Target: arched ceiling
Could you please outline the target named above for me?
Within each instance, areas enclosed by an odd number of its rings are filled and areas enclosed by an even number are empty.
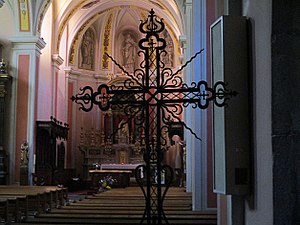
[[[121,1],[115,0],[71,0],[65,1],[53,0],[54,8],[55,26],[56,44],[55,42],[56,51],[59,52],[60,44],[63,33],[66,32],[66,27],[68,27],[69,36],[71,39],[75,38],[78,31],[86,29],[93,24],[98,23],[99,27],[104,27],[103,20],[108,17],[111,12],[114,11],[115,26],[121,26],[127,24],[136,24],[138,25],[142,15],[147,16],[148,12],[153,8],[158,17],[163,18],[168,29],[177,39],[183,32],[183,24],[182,13],[179,5],[176,0],[119,0]],[[96,31],[100,33],[104,31],[98,30]],[[129,15],[124,16],[125,14]]]
[[[162,18],[166,26],[166,30],[173,43],[173,50],[179,53],[179,36],[183,34],[184,26],[182,11],[181,1],[173,0],[79,0],[67,0],[63,1],[57,0],[52,0],[52,15],[54,23],[53,29],[54,39],[54,44],[52,48],[52,52],[59,54],[67,60],[69,65],[79,68],[79,62],[82,62],[81,45],[84,36],[88,29],[95,38],[95,54],[92,58],[96,58],[96,63],[89,68],[90,72],[104,70],[115,71],[111,64],[108,65],[107,59],[105,59],[105,53],[112,55],[121,60],[119,43],[124,40],[124,36],[128,33],[135,36],[136,40],[141,38],[138,28],[141,20],[145,20],[148,16],[151,9],[153,9],[158,18]],[[177,56],[176,62],[179,61]]]

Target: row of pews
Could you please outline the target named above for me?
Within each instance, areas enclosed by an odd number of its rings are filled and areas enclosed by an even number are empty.
[[[25,220],[32,215],[37,215],[41,213],[50,212],[53,208],[57,208],[61,206],[65,205],[68,200],[68,189],[64,187],[54,186],[24,186],[4,185],[0,185],[0,224],[9,224],[13,222],[18,223]]]
[[[145,200],[139,187],[127,187],[125,188],[114,188],[111,190],[91,195],[84,195],[76,201],[69,201],[69,204],[54,209],[49,212],[39,214],[24,221],[22,221],[22,224],[34,225],[76,225],[74,224],[85,225],[139,225],[143,216],[145,207]],[[183,188],[172,187],[168,192],[164,205],[165,212],[168,219],[168,224],[172,225],[217,225],[217,218],[216,211],[212,211],[198,212],[192,211],[192,198],[191,193],[187,193]],[[72,193],[70,193],[68,198],[72,199]],[[145,220],[143,224],[147,224]]]

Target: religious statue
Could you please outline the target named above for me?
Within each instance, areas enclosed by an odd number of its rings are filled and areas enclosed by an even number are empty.
[[[88,29],[84,35],[83,38],[80,50],[81,50],[81,67],[84,69],[93,69],[94,65],[94,35],[92,31]]]
[[[128,144],[129,133],[129,129],[128,124],[126,120],[127,119],[121,119],[123,120],[119,123],[118,128],[119,129],[118,133],[119,143],[126,143]]]
[[[125,38],[122,47],[122,51],[123,65],[127,70],[132,71],[135,69],[135,64],[137,48],[137,45],[131,34],[127,33],[125,36]]]
[[[173,59],[174,57],[174,47],[173,42],[169,34],[165,30],[164,34],[164,38],[166,42],[166,54],[162,54],[162,60],[168,68],[169,67],[173,67],[174,65]]]
[[[0,61],[0,73],[4,73],[3,74],[7,73],[7,69],[6,64],[3,59]]]
[[[21,145],[20,161],[20,165],[23,166],[28,166],[28,142],[26,141],[24,141]]]
[[[175,142],[170,146],[168,148],[166,156],[166,164],[170,165],[172,168],[175,174],[175,178],[177,179],[179,187],[180,186],[182,186],[182,182],[183,182],[182,178],[183,172],[183,147],[184,143],[181,139],[179,135],[173,135],[172,137],[172,141]]]

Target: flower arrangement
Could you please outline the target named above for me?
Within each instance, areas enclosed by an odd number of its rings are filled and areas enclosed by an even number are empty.
[[[110,190],[112,185],[117,182],[117,180],[113,178],[111,177],[113,176],[108,175],[106,176],[102,179],[99,182],[99,191],[102,191],[106,189],[106,190]]]

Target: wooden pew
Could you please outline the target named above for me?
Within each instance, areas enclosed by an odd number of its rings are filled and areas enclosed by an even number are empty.
[[[6,194],[9,190],[13,196],[13,194],[37,195],[40,195],[40,200],[45,202],[45,203],[49,204],[50,209],[51,209],[51,205],[54,203],[55,206],[64,205],[68,200],[68,190],[66,187],[50,186],[18,186],[10,185],[8,186],[4,185],[0,185],[0,194],[2,193]]]
[[[23,219],[28,217],[28,204],[27,197],[24,195],[16,196],[6,195],[0,194],[0,214],[1,219],[8,223],[12,221],[19,222]]]
[[[113,188],[112,190],[99,193],[86,197],[80,201],[71,202],[70,204],[57,209],[53,209],[50,213],[42,213],[33,218],[31,217],[25,222],[29,225],[36,224],[83,224],[114,225],[118,224],[123,225],[136,225],[140,224],[145,208],[145,200],[142,192],[139,187],[128,187],[126,188]],[[217,217],[216,212],[196,212],[192,211],[192,195],[188,193],[182,188],[175,188],[171,187],[166,196],[164,203],[164,211],[168,219],[169,224],[178,225],[217,225]]]
[[[32,212],[32,214],[38,214],[42,212],[42,211],[46,211],[47,206],[46,203],[45,199],[46,199],[45,193],[39,192],[32,190],[22,190],[18,188],[16,189],[17,188],[6,189],[0,188],[0,198],[1,196],[1,195],[10,196],[11,198],[16,197],[16,198],[20,196],[26,196],[28,200],[27,199],[28,203],[27,210],[28,212]]]
[[[55,207],[59,207],[66,204],[68,201],[68,190],[66,187],[50,186],[25,186],[28,187],[30,189],[36,190],[36,191],[44,193],[47,197],[46,198],[46,203],[50,204],[49,205],[49,209],[47,210],[51,210],[52,206],[52,203]],[[0,189],[1,191],[1,187],[0,185]]]
[[[0,198],[0,224],[2,221],[7,222],[9,221],[9,217],[8,200],[6,199]]]
[[[24,218],[27,218],[30,211],[34,216],[42,212],[47,212],[51,211],[52,206],[59,207],[65,204],[68,200],[68,193],[67,188],[62,187],[50,186],[12,186],[0,185],[1,212],[5,221],[8,220],[10,215],[13,215],[15,221],[19,221],[24,213]]]

